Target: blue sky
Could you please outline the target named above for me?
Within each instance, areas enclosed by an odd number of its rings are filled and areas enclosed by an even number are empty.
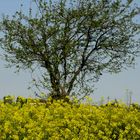
[[[116,99],[114,98],[120,99],[124,101],[126,101],[127,97],[126,94],[126,90],[132,92],[132,98],[133,102],[137,102],[140,103],[140,58],[137,58],[136,61],[135,69],[131,68],[127,69],[129,70],[124,70],[120,73],[111,75],[112,74],[103,74],[98,83],[96,83],[95,88],[94,95],[92,95],[93,100],[95,101],[99,101],[101,97],[105,97],[105,101],[109,95],[110,99]],[[0,60],[0,98],[3,98],[3,96],[8,95],[20,96],[19,95],[26,97],[33,96],[33,91],[27,89],[31,80],[31,76],[29,72],[27,71],[25,72],[23,71],[19,73],[15,73],[14,74],[15,70],[10,68],[5,68],[6,61]],[[9,15],[20,9],[20,5],[22,1],[23,0],[1,0],[0,7],[0,21],[1,19],[1,14],[7,14]],[[25,2],[24,0],[24,11],[27,11],[30,5],[30,0],[26,0]],[[140,4],[140,0],[136,0],[136,2]]]

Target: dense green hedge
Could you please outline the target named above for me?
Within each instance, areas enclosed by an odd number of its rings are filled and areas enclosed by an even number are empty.
[[[11,103],[0,101],[0,140],[60,140],[140,140],[140,115],[139,106],[135,104],[135,105],[128,107],[124,104],[120,103],[109,103],[105,105],[99,106],[92,105],[89,103],[78,103],[77,101],[69,102],[64,102],[61,100],[53,101],[49,100],[45,103],[40,103],[40,101],[28,99],[21,105],[21,100]]]

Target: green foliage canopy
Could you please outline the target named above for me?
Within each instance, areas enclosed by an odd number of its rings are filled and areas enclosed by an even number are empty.
[[[4,16],[0,24],[0,30],[3,34],[0,41],[1,47],[5,52],[5,59],[10,65],[8,66],[16,66],[17,69],[30,69],[34,70],[43,68],[41,84],[52,92],[57,97],[74,94],[77,95],[78,91],[83,91],[84,94],[90,93],[92,86],[91,84],[97,81],[103,72],[119,73],[122,69],[132,65],[134,61],[135,56],[137,56],[139,52],[139,44],[140,46],[139,38],[134,38],[139,35],[140,25],[133,20],[140,12],[140,8],[133,5],[133,0],[128,0],[124,2],[121,0],[75,0],[61,0],[57,1],[36,0],[32,1],[36,4],[36,9],[30,8],[29,11],[29,15],[20,10],[15,13],[12,18]],[[83,92],[79,92],[81,96]]]

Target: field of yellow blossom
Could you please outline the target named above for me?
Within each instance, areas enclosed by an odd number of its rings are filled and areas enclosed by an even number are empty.
[[[62,100],[53,101],[49,100],[45,103],[41,103],[35,99],[34,103],[29,100],[21,105],[21,102],[17,102],[7,103],[1,100],[0,103],[0,140],[140,140],[140,110],[139,105],[134,104],[129,106],[129,107],[122,103],[114,103],[109,102],[108,104],[98,106],[92,104],[88,102],[84,103],[80,103],[76,101],[70,102],[65,102]]]

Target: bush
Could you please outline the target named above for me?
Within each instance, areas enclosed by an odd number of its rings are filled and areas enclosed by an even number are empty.
[[[7,95],[9,96],[4,96],[4,98],[3,98],[5,105],[7,103],[12,104],[13,103],[15,98],[13,97],[15,96],[13,96]]]

